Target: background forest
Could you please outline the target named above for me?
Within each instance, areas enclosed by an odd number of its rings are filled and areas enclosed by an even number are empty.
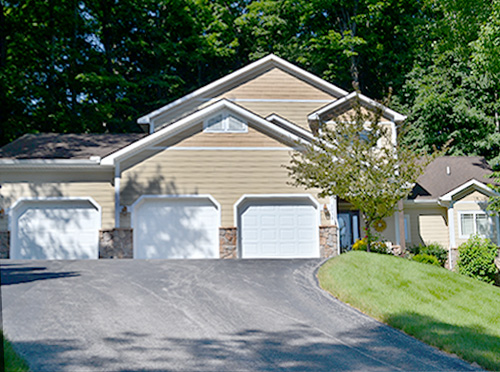
[[[38,0],[0,1],[0,146],[26,133],[49,132],[122,132],[137,131],[136,118],[271,52],[349,91],[353,91],[353,81],[369,98],[382,99],[392,90],[392,108],[408,115],[409,130],[405,138],[425,149],[438,148],[452,138],[449,155],[483,155],[494,164],[500,159],[499,104],[500,70],[500,0],[269,0],[259,1],[231,0]]]

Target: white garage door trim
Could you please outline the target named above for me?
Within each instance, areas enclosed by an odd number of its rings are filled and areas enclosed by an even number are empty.
[[[319,235],[319,227],[321,223],[320,204],[312,195],[308,194],[244,194],[234,205],[234,216],[235,226],[237,226],[238,235],[237,242],[238,257],[243,258],[242,245],[242,231],[240,210],[251,205],[252,202],[270,202],[274,201],[281,202],[290,202],[293,204],[294,201],[307,202],[316,209],[316,219],[315,223],[317,232],[314,236],[314,246],[317,250],[317,257],[320,258]]]
[[[92,255],[91,259],[98,259],[99,255],[99,230],[102,225],[102,207],[91,197],[20,197],[7,211],[8,217],[8,223],[10,234],[10,248],[9,250],[10,258],[14,259],[18,257],[15,248],[19,246],[18,235],[18,219],[20,216],[20,210],[23,214],[30,204],[45,203],[49,204],[56,202],[62,202],[60,204],[76,202],[87,202],[96,209],[98,216],[97,226],[100,227],[96,230],[95,239],[95,249]],[[26,205],[29,205],[25,208],[22,208]]]
[[[215,198],[208,194],[182,194],[178,195],[142,195],[130,206],[131,214],[131,226],[133,230],[139,226],[138,215],[138,208],[147,200],[169,200],[182,201],[182,199],[191,201],[194,200],[205,200],[214,205],[217,211],[217,227],[220,228],[221,224],[221,205]],[[133,236],[133,256],[135,260],[137,258],[138,237],[134,231]],[[215,243],[216,247],[217,257],[213,257],[215,258],[219,257],[219,240],[218,238],[219,232],[217,229],[217,238]]]

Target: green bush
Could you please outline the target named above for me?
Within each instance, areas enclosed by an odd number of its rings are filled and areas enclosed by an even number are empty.
[[[488,239],[475,235],[471,237],[468,241],[462,244],[458,247],[459,255],[457,265],[459,273],[488,283],[494,283],[498,269],[495,264],[495,259],[498,253],[498,248]]]
[[[418,254],[412,257],[412,260],[422,263],[429,264],[437,266],[442,266],[439,261],[437,257],[433,255],[422,253],[423,254]]]
[[[385,243],[378,241],[376,241],[371,243],[370,252],[378,253],[383,254],[389,254],[387,245]],[[352,245],[352,250],[357,251],[367,251],[367,243],[366,239],[359,239]]]
[[[419,255],[423,254],[433,256],[438,260],[440,266],[444,267],[446,262],[448,258],[448,250],[444,248],[438,243],[431,243],[427,245],[422,244],[409,247],[408,250],[411,255]]]

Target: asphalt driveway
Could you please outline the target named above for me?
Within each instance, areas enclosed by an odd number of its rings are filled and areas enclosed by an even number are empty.
[[[16,348],[27,360],[33,371],[258,371],[399,370],[473,370],[472,366],[413,339],[364,315],[331,297],[317,287],[314,275],[318,260],[184,260],[14,261],[1,260],[3,329]]]

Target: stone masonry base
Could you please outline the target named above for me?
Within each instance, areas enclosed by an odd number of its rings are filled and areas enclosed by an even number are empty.
[[[5,259],[9,258],[10,252],[10,236],[9,231],[0,231],[0,259]]]
[[[328,225],[329,226],[320,226],[319,231],[320,239],[320,258],[326,258],[332,257],[338,255],[337,238],[337,227]]]
[[[221,227],[219,230],[219,243],[220,259],[237,259],[237,227],[226,227],[228,228]]]
[[[99,259],[112,259],[133,258],[133,232],[131,228],[115,228],[117,229],[99,230]],[[219,251],[221,259],[234,259],[238,258],[237,242],[237,227],[221,227],[219,230]],[[320,252],[320,258],[326,258],[338,255],[337,244],[337,228],[334,226],[320,226],[319,230]],[[9,231],[0,231],[0,258],[9,258]]]
[[[133,258],[133,237],[131,228],[115,228],[117,229],[105,230],[101,230],[99,233],[99,258]]]

